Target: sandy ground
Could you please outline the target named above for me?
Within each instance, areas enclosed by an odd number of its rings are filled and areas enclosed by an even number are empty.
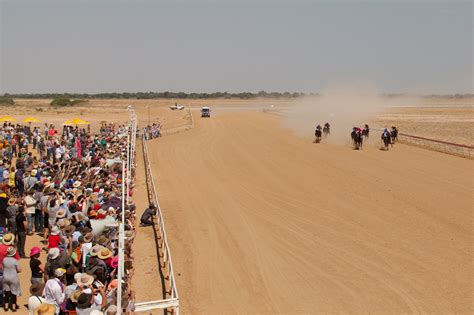
[[[472,258],[473,161],[399,144],[388,152],[379,151],[376,143],[367,143],[363,151],[354,151],[346,146],[323,143],[316,145],[284,129],[280,117],[263,113],[260,107],[289,105],[275,100],[197,100],[184,103],[193,109],[196,124],[194,129],[150,142],[151,157],[167,226],[183,314],[273,314],[278,313],[307,314],[335,312],[344,313],[472,313]],[[129,118],[125,108],[131,103],[138,113],[140,125],[160,120],[165,129],[189,124],[187,111],[171,111],[166,107],[175,103],[169,100],[108,100],[92,101],[87,106],[54,110],[44,100],[21,100],[20,106],[3,108],[2,112],[20,120],[27,115],[58,124],[77,116],[90,121],[95,129],[103,120],[123,123]],[[471,126],[472,109],[396,108],[375,119],[385,125],[396,121],[402,131],[409,130],[411,121],[418,127],[412,132],[421,135],[431,134],[439,114],[448,117],[442,131],[454,141],[472,140],[472,136],[464,138],[458,123],[463,119]],[[161,281],[157,268],[152,229],[139,229],[134,245],[135,271],[133,284],[138,302],[161,299]],[[147,204],[141,151],[138,147],[135,199],[140,216]],[[21,260],[23,294],[18,304],[26,303],[30,272],[27,260]],[[216,115],[209,119],[199,119],[197,109],[204,105],[214,106]],[[38,244],[39,238],[28,238],[27,249]],[[434,117],[429,126],[418,115]]]
[[[160,201],[164,210],[179,289],[183,314],[243,314],[388,313],[429,313],[433,314],[472,313],[472,231],[473,161],[399,144],[389,152],[379,151],[377,144],[367,144],[362,152],[326,143],[314,144],[306,139],[298,138],[281,127],[280,118],[273,115],[246,112],[220,115],[207,119],[196,118],[196,127],[190,131],[162,138],[151,143],[154,171],[158,181]]]

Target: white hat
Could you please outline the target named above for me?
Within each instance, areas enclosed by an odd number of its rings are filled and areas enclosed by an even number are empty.
[[[59,256],[60,252],[59,248],[50,248],[48,252],[48,258],[51,259],[55,259]]]
[[[59,227],[57,226],[53,226],[51,230],[51,235],[58,235],[59,233]]]

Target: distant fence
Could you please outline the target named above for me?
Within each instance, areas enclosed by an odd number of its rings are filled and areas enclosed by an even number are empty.
[[[187,123],[177,126],[169,128],[163,128],[160,132],[164,135],[168,135],[180,132],[186,130],[194,128],[194,119],[189,106],[188,107],[188,118],[187,116],[188,121]]]
[[[403,133],[399,133],[398,136],[400,142],[403,143],[430,149],[436,151],[459,156],[472,159],[474,158],[474,147],[472,146],[460,144],[444,141],[427,138],[419,136],[411,135]]]

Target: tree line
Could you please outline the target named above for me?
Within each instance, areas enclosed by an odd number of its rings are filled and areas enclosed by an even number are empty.
[[[257,93],[247,92],[234,93],[224,92],[202,93],[197,93],[175,92],[166,91],[164,92],[130,92],[116,93],[116,92],[92,94],[84,93],[49,93],[15,94],[5,93],[4,98],[33,99],[156,99],[160,98],[169,99],[207,99],[228,98],[249,99],[261,97],[272,98],[295,98],[307,95],[318,95],[313,93],[307,94],[300,92],[271,92],[261,91]]]

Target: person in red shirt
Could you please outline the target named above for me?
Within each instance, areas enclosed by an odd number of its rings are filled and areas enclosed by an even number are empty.
[[[58,248],[60,243],[61,243],[61,239],[59,235],[59,229],[57,226],[53,226],[51,230],[50,237],[49,235],[48,242],[48,249],[53,248]]]
[[[2,242],[0,244],[0,269],[3,269],[2,264],[3,260],[7,255],[7,249],[12,246],[14,246],[15,237],[12,233],[8,233],[3,236]],[[13,257],[19,260],[20,258],[18,251],[17,251]]]

